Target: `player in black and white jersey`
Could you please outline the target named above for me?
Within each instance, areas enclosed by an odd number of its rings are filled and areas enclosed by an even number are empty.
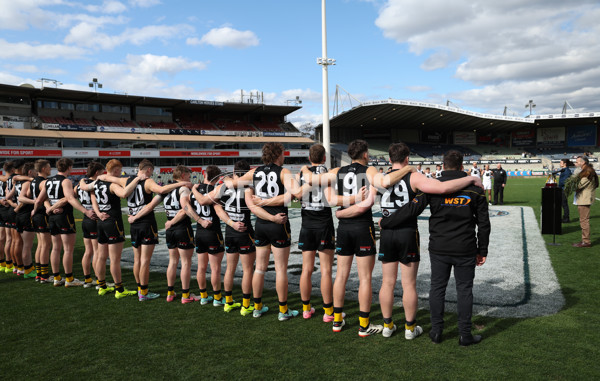
[[[84,247],[84,253],[82,259],[82,268],[84,272],[84,288],[94,287],[91,277],[91,273],[93,269],[95,276],[98,272],[97,265],[99,257],[98,250],[98,234],[97,221],[84,215],[81,226],[83,235]],[[82,205],[88,210],[93,210],[91,195],[94,189],[95,182],[104,171],[104,165],[95,161],[90,161],[87,168],[86,177],[82,178],[75,187],[74,191]]]
[[[139,163],[137,176],[145,179],[139,181],[132,193],[127,197],[128,213],[128,221],[130,225],[131,242],[134,254],[134,264],[133,268],[134,276],[138,285],[138,301],[145,301],[158,298],[160,294],[148,291],[149,281],[150,263],[155,246],[158,242],[158,229],[154,209],[162,200],[161,194],[169,192],[182,186],[192,187],[190,182],[177,182],[160,187],[151,177],[154,171],[154,166],[151,161],[144,159]],[[135,181],[135,176],[129,176],[126,180],[126,186]]]
[[[171,302],[175,299],[176,295],[174,288],[177,272],[177,267],[181,257],[181,267],[180,276],[182,287],[182,294],[181,303],[185,304],[197,301],[190,293],[191,266],[194,247],[194,238],[190,218],[198,223],[200,218],[195,212],[190,202],[190,189],[186,187],[182,186],[163,195],[163,202],[168,221],[165,223],[166,235],[166,241],[169,252],[169,263],[167,271],[167,283],[168,287],[167,302]],[[173,179],[176,182],[182,182],[189,183],[191,175],[191,170],[183,165],[178,165],[173,172]]]
[[[3,260],[0,260],[0,272],[3,271],[6,273],[13,273],[13,270],[17,268],[12,255],[12,235],[10,217],[10,205],[6,197],[9,192],[8,186],[9,184],[9,179],[14,176],[15,169],[13,161],[6,161],[3,165],[4,175],[0,176],[0,245],[2,245],[1,251],[3,255]]]
[[[491,205],[492,201],[492,184],[493,172],[494,171],[490,170],[489,164],[485,164],[484,170],[482,174],[482,180],[484,191],[487,195],[488,200],[488,204]]]
[[[438,164],[437,166],[436,164],[436,170],[434,176],[437,179],[441,177],[442,175],[442,166]]]
[[[381,230],[378,259],[382,262],[382,284],[379,294],[382,313],[384,320],[384,327],[382,332],[385,337],[390,337],[396,329],[392,317],[392,313],[394,298],[394,290],[397,278],[399,264],[400,264],[403,295],[403,304],[406,319],[405,328],[405,338],[410,340],[420,335],[423,331],[416,323],[417,302],[416,279],[420,258],[419,247],[419,235],[417,225],[417,216],[413,217],[403,225],[393,230]],[[386,219],[408,204],[415,196],[418,190],[426,191],[430,193],[447,193],[461,188],[475,182],[473,178],[443,183],[425,176],[417,172],[411,173],[406,173],[410,151],[404,143],[393,143],[389,149],[389,155],[392,166],[392,173],[404,173],[398,182],[387,187],[378,187],[382,195],[380,201],[383,219]],[[352,209],[359,208],[358,205],[348,208],[344,213],[353,213]]]
[[[37,244],[35,255],[35,259],[39,267],[37,280],[41,283],[49,283],[54,281],[49,276],[49,264],[51,245],[51,237],[49,227],[48,216],[44,207],[41,207],[36,210],[33,210],[31,218],[34,230],[36,232]],[[51,166],[48,160],[40,159],[35,162],[35,167],[37,174],[31,182],[29,195],[34,204],[41,191],[41,186],[51,174]]]
[[[91,197],[94,212],[98,217],[98,259],[96,263],[97,278],[99,287],[98,294],[102,296],[115,290],[115,298],[118,299],[137,294],[137,291],[125,289],[122,283],[121,272],[121,258],[124,241],[124,228],[121,207],[121,198],[126,198],[134,190],[141,178],[137,176],[125,189],[118,183],[113,183],[98,179],[94,186],[94,191]],[[119,160],[113,159],[107,163],[106,168],[108,175],[119,178],[123,166]],[[106,261],[110,257],[110,270],[115,286],[110,288],[106,284]]]
[[[428,178],[433,178],[433,174],[432,174],[430,169],[428,166],[425,170],[424,175]]]
[[[15,185],[20,175],[20,171],[25,162],[23,161],[15,161],[12,166],[13,172],[8,177],[6,184],[6,194],[5,201],[8,207],[7,220],[7,225],[9,228],[9,234],[11,238],[8,252],[13,262],[14,266],[12,270],[13,274],[19,275],[23,276],[24,272],[21,253],[22,253],[22,239],[17,230],[16,221],[16,215],[15,208],[17,207],[16,192]]]
[[[481,178],[481,170],[478,168],[477,163],[476,161],[472,162],[473,167],[469,170],[469,175],[474,176]]]
[[[316,252],[319,251],[319,264],[321,275],[320,287],[323,300],[323,307],[324,311],[323,322],[333,322],[333,290],[332,277],[333,255],[335,247],[335,232],[331,209],[324,195],[324,188],[317,184],[302,192],[301,203],[301,209],[302,223],[299,238],[298,246],[302,253],[303,261],[300,282],[300,292],[303,305],[303,317],[307,319],[311,318],[315,311],[310,302],[312,290],[312,275],[314,267]],[[307,169],[317,175],[327,172],[327,168],[323,165],[326,159],[326,152],[324,146],[320,144],[314,144],[309,151],[309,159],[312,165]],[[300,172],[299,182],[302,187],[307,183]]]
[[[288,291],[288,282],[287,271],[291,241],[287,205],[291,197],[289,192],[298,192],[299,188],[289,170],[282,167],[284,160],[284,146],[280,143],[271,142],[264,144],[262,151],[262,160],[264,164],[253,171],[253,189],[245,190],[246,204],[257,217],[255,228],[256,266],[253,278],[254,308],[253,317],[259,317],[268,311],[268,307],[262,305],[262,296],[264,285],[264,277],[267,270],[271,251],[273,252],[276,274],[276,286],[279,302],[279,310],[278,321],[285,321],[298,315],[298,311],[288,309],[287,301]],[[258,203],[251,197],[255,195],[263,201]]]
[[[192,193],[190,197],[191,204],[200,219],[197,225],[195,239],[196,252],[198,261],[197,276],[201,304],[204,305],[212,301],[214,307],[223,307],[229,312],[234,308],[241,307],[240,302],[234,305],[232,297],[232,287],[225,290],[228,295],[230,304],[226,305],[226,301],[221,292],[221,265],[225,249],[222,231],[220,225],[220,219],[215,210],[222,206],[213,204],[215,187],[220,178],[221,170],[212,164],[205,168],[203,182],[192,187]],[[208,297],[206,287],[206,274],[208,263],[210,263],[211,273],[211,283],[213,291],[213,297]]]
[[[26,162],[20,169],[21,174],[28,179],[19,180],[14,182],[15,194],[17,201],[17,207],[15,208],[16,216],[16,230],[21,239],[21,258],[24,268],[24,278],[37,278],[39,267],[36,260],[35,267],[31,255],[35,233],[31,217],[34,202],[31,198],[30,193],[31,182],[36,174],[34,162]]]
[[[7,234],[8,228],[5,229],[5,221],[7,217],[8,208],[4,205],[6,196],[6,183],[8,176],[4,175],[0,175],[0,273],[6,272],[6,266],[8,261],[11,267],[10,271],[12,271],[12,259],[5,254],[5,247],[7,238]]]
[[[56,175],[49,177],[40,185],[40,194],[36,199],[34,206],[34,212],[48,199],[46,211],[49,216],[49,226],[52,243],[52,249],[50,258],[54,279],[54,286],[60,286],[64,285],[67,287],[80,286],[84,283],[73,277],[73,254],[76,235],[76,230],[73,213],[73,207],[91,218],[95,218],[94,212],[83,207],[74,196],[72,182],[68,178],[73,166],[73,160],[66,158],[60,158],[56,165],[58,171]],[[65,280],[60,275],[60,253],[64,248],[63,265],[65,273]]]

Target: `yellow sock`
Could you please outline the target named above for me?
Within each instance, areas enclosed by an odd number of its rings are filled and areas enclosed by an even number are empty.
[[[254,305],[254,309],[259,311],[262,310],[263,306],[263,303],[262,302],[258,303],[255,302]]]
[[[279,309],[280,313],[286,313],[288,311],[288,307],[286,302],[284,305],[279,304]]]
[[[184,292],[186,293],[182,293],[182,298],[188,299],[190,295],[190,292]]]
[[[66,278],[66,281],[69,282],[73,282],[74,278],[73,276],[70,276]]]
[[[25,274],[30,274],[34,269],[35,268],[31,267],[25,270]]]
[[[11,269],[13,269],[14,265],[11,263],[9,264],[8,265],[7,263],[6,268]]]
[[[56,281],[60,281],[62,278],[59,274],[58,276],[54,276],[54,280]]]
[[[170,296],[175,295],[175,291],[173,290],[169,290],[168,292],[168,296]]]
[[[17,267],[19,271],[23,272],[24,270],[24,266],[22,265],[20,265]]]
[[[147,288],[143,289],[140,288],[140,293],[145,296],[146,295],[148,294],[148,290]]]
[[[218,301],[222,299],[222,296],[220,290],[218,293],[214,293],[214,300],[217,300]]]
[[[250,304],[250,298],[243,298],[242,304],[244,308],[249,308]]]
[[[310,303],[308,304],[303,304],[303,311],[310,311],[312,307]]]
[[[92,283],[92,279],[90,278],[86,278],[85,281],[86,284]]]
[[[208,296],[208,294],[206,290],[204,291],[200,291],[200,297],[204,299],[206,299]]]
[[[333,313],[333,307],[325,307],[323,308],[324,310],[325,314],[330,315],[334,314]]]
[[[415,325],[416,327],[416,321],[414,324],[410,325],[405,324],[405,329],[407,330],[414,331]]]
[[[226,302],[227,304],[231,304],[233,303],[233,299],[232,295],[226,295]]]
[[[389,329],[393,329],[394,325],[393,321],[392,320],[389,324],[384,322],[384,327]]]
[[[342,312],[338,313],[334,313],[334,322],[341,322],[343,321],[343,317]]]
[[[365,328],[369,327],[370,323],[370,321],[369,317],[360,317],[359,315],[359,323],[361,327]]]

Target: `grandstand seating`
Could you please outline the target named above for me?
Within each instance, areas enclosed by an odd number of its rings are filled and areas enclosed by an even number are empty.
[[[223,120],[220,120],[214,123],[222,130],[225,131],[257,131],[253,126],[245,122],[239,121],[235,121],[235,122]]]
[[[135,122],[131,121],[121,120],[122,121],[116,120],[100,120],[96,119],[95,121],[96,125],[100,126],[115,127],[130,127],[137,128],[138,126]]]
[[[176,123],[172,122],[145,122],[139,121],[137,122],[141,127],[146,128],[169,129],[175,129],[180,128]]]
[[[185,129],[198,130],[217,130],[219,129],[215,127],[213,123],[197,121],[189,119],[185,119],[180,122],[181,127]]]
[[[259,131],[268,132],[283,132],[283,130],[279,125],[278,123],[274,122],[254,122],[253,124]]]

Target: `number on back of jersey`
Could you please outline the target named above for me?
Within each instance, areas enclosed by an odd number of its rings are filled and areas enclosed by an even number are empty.
[[[409,195],[407,187],[405,182],[406,181],[402,180],[395,184],[392,188],[388,188],[383,194],[381,198],[381,205],[382,213],[383,217],[387,217],[403,206],[408,203],[409,199]]]
[[[257,172],[255,174],[259,181],[256,186],[256,195],[263,199],[272,198],[278,195],[280,190],[279,187],[277,175],[275,172],[270,172],[267,174],[264,172]]]

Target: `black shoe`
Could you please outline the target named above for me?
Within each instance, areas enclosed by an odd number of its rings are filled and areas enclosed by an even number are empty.
[[[442,337],[441,333],[437,333],[432,331],[430,331],[429,336],[431,340],[434,344],[438,344],[441,343],[442,339]]]
[[[466,337],[460,336],[459,339],[459,345],[462,346],[467,346],[477,344],[481,342],[482,340],[482,336],[480,335],[472,335],[470,336],[464,336]]]

